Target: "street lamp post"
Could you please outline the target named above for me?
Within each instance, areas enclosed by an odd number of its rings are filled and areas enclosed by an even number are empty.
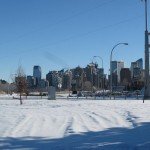
[[[149,41],[149,37],[150,33],[148,31],[148,17],[147,13],[148,15],[147,10],[147,0],[143,0],[145,1],[145,86],[143,102],[144,102],[144,99],[149,99],[150,97],[150,92],[149,77],[149,48],[150,46]]]
[[[117,44],[112,48],[110,56],[110,91],[112,94],[112,55],[115,48],[120,45],[128,45],[128,43],[119,43]]]
[[[103,71],[102,78],[102,85],[103,95],[104,97],[104,73]],[[97,58],[96,57],[100,59],[101,60],[102,68],[103,69],[104,69],[103,66],[103,61],[102,57],[98,56],[93,56],[93,58]],[[98,82],[98,84],[99,84],[99,83]]]

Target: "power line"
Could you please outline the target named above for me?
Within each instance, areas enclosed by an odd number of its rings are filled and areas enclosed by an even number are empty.
[[[87,10],[83,10],[74,14],[63,19],[59,20],[56,22],[52,24],[49,24],[44,27],[40,28],[38,28],[32,31],[21,35],[17,37],[12,40],[9,40],[5,42],[1,43],[0,42],[0,46],[4,44],[11,43],[15,41],[25,37],[32,34],[37,32],[40,31],[48,29],[56,26],[57,25],[61,24],[73,19],[74,18],[84,14],[88,12],[90,12],[94,10],[104,6],[115,1],[118,1],[116,0],[108,0],[110,1],[106,1],[102,3],[101,3],[94,7],[86,9]]]
[[[83,33],[77,35],[73,35],[64,39],[50,43],[50,44],[40,46],[35,48],[22,51],[15,53],[13,53],[13,55],[17,55],[22,53],[26,53],[36,50],[36,51],[41,49],[50,47],[58,44],[61,43],[74,39],[80,38],[86,36],[87,36],[93,33],[99,32],[99,31],[114,27],[115,27],[122,24],[130,22],[134,20],[140,19],[144,16],[142,15],[138,15],[140,16],[136,16],[128,19],[122,20],[113,24],[109,25],[99,28]],[[0,57],[0,59],[6,58],[9,56],[2,56],[4,57]]]

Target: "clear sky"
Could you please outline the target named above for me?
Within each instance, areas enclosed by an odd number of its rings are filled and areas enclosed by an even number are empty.
[[[120,42],[128,42],[129,46],[120,45],[115,50],[113,56],[113,60],[121,60],[125,62],[125,67],[130,67],[130,62],[144,57],[144,4],[139,0],[0,0],[0,67],[0,78],[7,80],[10,78],[10,75],[15,73],[19,64],[23,66],[27,75],[32,75],[32,70],[34,65],[41,65],[43,73],[43,78],[45,78],[45,74],[49,72],[49,70],[58,70],[68,66],[72,68],[78,66],[84,67],[91,62],[94,55],[102,56],[104,63],[105,73],[108,73],[109,65],[110,51],[114,45]],[[100,66],[100,60],[97,60]],[[150,9],[148,13],[150,14]]]

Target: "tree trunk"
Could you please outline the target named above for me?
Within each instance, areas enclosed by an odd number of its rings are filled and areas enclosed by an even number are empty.
[[[22,105],[23,104],[21,94],[20,92],[20,105]]]

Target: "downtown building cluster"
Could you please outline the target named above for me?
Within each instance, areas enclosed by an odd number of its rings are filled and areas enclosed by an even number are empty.
[[[27,75],[27,83],[28,89],[33,90],[43,90],[41,91],[47,90],[47,87],[51,86],[55,87],[57,91],[64,90],[91,90],[92,87],[94,87],[97,89],[102,88],[106,79],[106,75],[104,75],[104,69],[102,68],[98,68],[98,67],[97,63],[91,63],[86,66],[88,67],[83,68],[79,67],[79,66],[73,69],[64,69],[57,71],[49,71],[46,75],[46,79],[42,79],[41,77],[42,71],[40,66],[34,66],[33,69],[33,76],[29,75],[28,77]]]
[[[114,90],[117,90],[117,88],[121,88],[121,87],[125,90],[141,90],[143,88],[144,84],[144,74],[143,63],[143,59],[141,58],[134,62],[131,62],[131,64],[130,68],[125,68],[124,66],[124,62],[120,61],[113,61],[111,62],[112,68],[112,85]],[[109,78],[110,80],[110,75]]]
[[[110,75],[108,75],[108,79],[106,74],[104,74],[104,68],[99,68],[98,64],[93,62],[89,64],[84,68],[83,68],[79,66],[75,68],[71,69],[64,69],[57,71],[50,71],[46,74],[46,78],[42,80],[42,70],[40,66],[34,66],[33,69],[33,76],[27,76],[27,81],[28,89],[33,90],[37,90],[46,91],[49,86],[51,86],[55,87],[57,91],[63,91],[67,90],[76,91],[83,91],[81,90],[88,91],[92,91],[104,89],[109,89],[110,87]],[[120,61],[113,61],[111,62],[112,72],[112,85],[114,90],[122,89],[123,90],[139,90],[143,88],[144,84],[144,77],[143,62],[142,58],[134,62],[131,62],[131,64],[130,68],[125,68],[124,66],[124,62]]]

